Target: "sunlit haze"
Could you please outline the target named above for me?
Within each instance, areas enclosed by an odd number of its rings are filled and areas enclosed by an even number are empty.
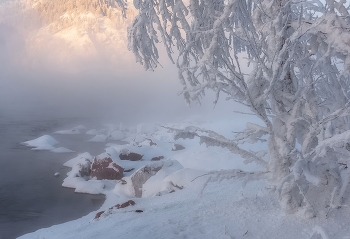
[[[57,117],[72,116],[78,116],[102,120],[134,123],[153,121],[169,120],[186,117],[191,114],[197,114],[221,117],[223,113],[230,113],[227,107],[224,111],[225,98],[221,100],[215,107],[213,103],[214,99],[210,94],[203,99],[202,106],[194,104],[188,107],[180,94],[181,86],[178,80],[176,67],[161,53],[162,68],[158,68],[155,72],[146,72],[141,65],[136,63],[133,55],[127,50],[126,37],[126,28],[130,20],[111,19],[89,11],[76,10],[61,15],[52,9],[55,13],[51,18],[37,10],[38,1],[24,1],[20,2],[8,1],[0,9],[0,58],[1,78],[0,101],[1,112],[21,114],[26,117],[42,115],[48,115]],[[98,21],[102,28],[94,27]],[[57,7],[57,3],[49,6]]]

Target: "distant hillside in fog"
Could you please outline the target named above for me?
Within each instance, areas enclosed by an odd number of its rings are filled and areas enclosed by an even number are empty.
[[[121,10],[114,1],[86,0],[21,0],[2,3],[0,11],[0,24],[10,25],[23,34],[29,54],[33,52],[44,55],[53,54],[52,58],[60,58],[64,59],[72,56],[72,52],[76,56],[94,56],[102,54],[105,56],[113,57],[121,52],[127,51],[126,35],[127,27],[131,20],[135,15],[135,9],[127,9],[127,19],[123,18]]]

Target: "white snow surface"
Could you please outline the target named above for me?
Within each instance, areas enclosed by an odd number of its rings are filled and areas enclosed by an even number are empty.
[[[28,141],[21,143],[27,146],[32,147],[32,150],[52,150],[55,148],[54,145],[58,144],[58,141],[53,138],[53,137],[49,135],[45,135],[36,139]]]
[[[288,215],[280,208],[275,191],[267,182],[262,180],[250,182],[243,188],[243,181],[238,179],[228,179],[221,180],[211,176],[211,172],[220,170],[241,169],[250,172],[260,168],[256,165],[244,165],[242,159],[226,150],[218,147],[212,147],[208,148],[204,145],[199,145],[198,139],[174,141],[173,134],[163,127],[140,125],[135,129],[120,129],[125,135],[126,145],[119,145],[115,143],[108,143],[104,152],[94,157],[98,159],[109,157],[117,164],[126,169],[135,169],[124,173],[124,180],[97,180],[93,178],[79,176],[83,167],[93,161],[94,156],[87,152],[80,154],[68,161],[64,165],[72,168],[61,186],[75,188],[76,192],[95,194],[106,194],[106,200],[100,209],[89,214],[79,219],[39,230],[19,237],[23,239],[30,239],[111,238],[145,239],[192,238],[204,239],[221,238],[241,238],[254,239],[258,238],[279,239],[293,239],[297,238],[314,239],[322,239],[331,238],[350,239],[350,207],[344,207],[330,210],[327,216],[323,215],[310,219],[305,219],[302,212]],[[177,124],[164,125],[175,128],[183,128],[191,125],[214,130],[228,137],[232,130],[230,121],[204,122],[187,121]],[[119,155],[123,152],[143,154],[142,161],[120,160]],[[114,205],[123,203],[129,200],[134,200],[136,205],[120,209],[111,209]],[[142,181],[145,177],[141,175],[138,182],[134,177],[146,166],[146,182]],[[142,198],[132,198],[135,193],[135,186],[142,190]],[[178,151],[171,150],[174,143],[180,144],[186,148]],[[152,157],[164,156],[160,161],[151,161]],[[99,219],[94,219],[96,214],[103,211]],[[139,214],[134,210],[143,210]]]
[[[243,190],[240,181],[232,180],[210,183],[202,190],[206,179],[204,177],[193,182],[191,186],[178,192],[161,196],[138,199],[134,199],[136,205],[122,209],[109,211],[96,220],[92,220],[97,212],[93,212],[80,219],[40,230],[20,237],[21,238],[41,239],[110,238],[149,238],[156,239],[179,238],[209,239],[218,238],[246,238],[250,239],[265,238],[273,239],[320,238],[349,238],[350,232],[349,210],[345,208],[334,213],[345,220],[335,220],[334,216],[330,219],[323,218],[305,219],[296,215],[287,215],[280,209],[274,193],[266,189],[266,185],[262,182],[249,183]],[[125,202],[125,198],[113,198],[114,204]],[[100,209],[104,210],[113,205],[109,200]],[[136,214],[136,209],[144,211]],[[319,237],[321,234],[328,237]]]

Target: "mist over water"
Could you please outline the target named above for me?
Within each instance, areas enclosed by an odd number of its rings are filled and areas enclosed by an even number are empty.
[[[176,67],[161,53],[161,62],[163,67],[159,67],[155,72],[146,72],[141,65],[136,63],[132,54],[126,50],[126,41],[117,52],[108,52],[100,45],[95,49],[103,49],[93,54],[83,54],[67,46],[65,42],[57,39],[49,34],[41,35],[40,30],[43,26],[37,23],[35,16],[23,17],[23,11],[10,3],[15,1],[0,1],[0,132],[1,136],[0,159],[0,238],[11,238],[37,229],[80,217],[98,208],[101,202],[93,196],[81,195],[77,196],[70,190],[61,188],[63,178],[53,178],[54,172],[59,171],[64,175],[67,170],[61,165],[77,154],[59,155],[49,152],[33,152],[18,143],[36,138],[44,134],[50,134],[56,130],[67,128],[81,124],[93,124],[110,123],[132,125],[145,122],[172,122],[185,119],[193,115],[200,115],[201,119],[210,118],[222,118],[232,113],[223,99],[214,107],[214,96],[210,93],[203,99],[202,106],[193,105],[189,108],[179,94],[182,87],[178,81]],[[72,141],[63,141],[78,152],[77,142],[87,140],[85,135]],[[100,145],[95,154],[103,152],[104,145]]]
[[[0,109],[2,113],[14,113],[25,116],[34,115],[48,115],[54,117],[61,116],[77,116],[105,120],[116,120],[120,122],[138,123],[148,121],[170,120],[185,117],[192,114],[219,114],[221,102],[214,111],[213,96],[205,97],[201,108],[194,104],[190,108],[185,103],[182,97],[177,94],[181,91],[181,86],[177,78],[177,69],[163,56],[163,68],[158,68],[155,72],[145,71],[141,65],[136,64],[131,53],[123,50],[119,61],[117,56],[111,59],[102,55],[85,58],[72,56],[72,58],[63,60],[57,56],[57,62],[52,52],[40,52],[37,57],[33,53],[29,56],[22,36],[12,28],[0,23],[0,79],[1,83],[0,94]]]

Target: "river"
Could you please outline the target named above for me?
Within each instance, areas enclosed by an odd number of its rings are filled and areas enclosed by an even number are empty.
[[[82,122],[82,119],[74,118],[56,118],[52,119],[48,118],[44,119],[37,117],[26,118],[15,116],[6,116],[0,115],[0,239],[11,239],[36,230],[56,224],[79,218],[100,207],[104,201],[104,195],[91,195],[74,193],[73,189],[63,188],[61,185],[65,175],[70,169],[63,166],[64,162],[76,156],[78,152],[83,152],[88,151],[93,155],[103,152],[104,144],[90,143],[85,142],[90,136],[82,134],[80,135],[56,135],[51,133],[57,130],[64,129]],[[76,151],[76,153],[69,153],[59,154],[46,151],[33,151],[19,143],[39,137],[48,133],[52,136],[66,147]],[[54,177],[55,172],[62,174],[58,177]]]

